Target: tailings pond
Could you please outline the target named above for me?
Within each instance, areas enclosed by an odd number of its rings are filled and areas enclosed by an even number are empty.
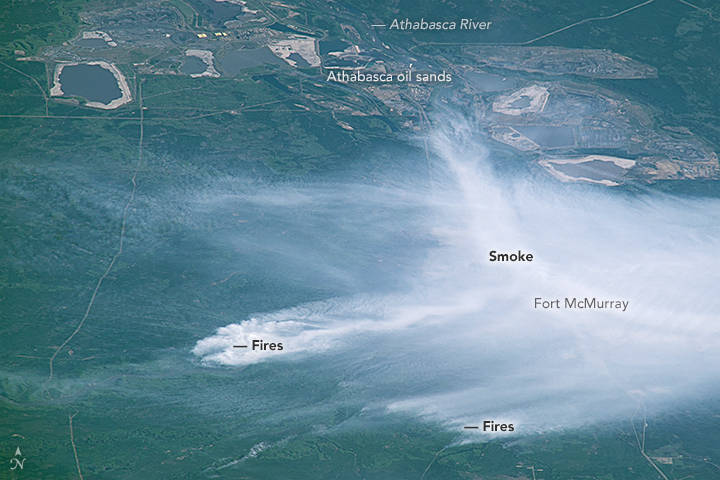
[[[273,54],[269,48],[265,47],[248,50],[240,50],[231,52],[219,59],[221,68],[230,76],[234,76],[240,73],[243,69],[261,66],[265,64],[286,65],[286,63]]]
[[[190,75],[195,74],[201,74],[207,70],[208,66],[201,58],[194,56],[187,55],[184,59],[183,63],[179,70],[182,73]]]
[[[91,65],[82,64],[78,65],[70,65],[64,66],[60,74],[59,79],[64,96],[79,96],[91,102],[99,102],[104,104],[108,104],[113,101],[122,97],[122,92],[115,77],[111,71],[99,65]]]
[[[574,178],[585,178],[596,181],[608,180],[617,181],[626,173],[627,169],[621,167],[612,162],[596,160],[580,163],[567,163],[565,164],[553,163],[553,168],[558,171]]]

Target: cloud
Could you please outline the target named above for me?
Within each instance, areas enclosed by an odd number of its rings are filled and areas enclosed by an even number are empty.
[[[394,412],[407,412],[455,426],[491,420],[515,424],[519,433],[574,426],[632,415],[639,402],[662,409],[680,402],[703,398],[720,375],[716,367],[720,358],[720,296],[713,294],[720,281],[720,203],[714,200],[677,198],[656,193],[629,194],[609,188],[561,184],[543,177],[497,176],[470,124],[448,116],[445,128],[428,139],[435,160],[430,167],[409,157],[417,173],[376,185],[337,182],[273,187],[254,195],[240,196],[242,201],[259,205],[277,222],[294,233],[290,239],[256,237],[245,241],[275,245],[285,261],[332,274],[316,278],[320,282],[344,281],[348,295],[259,315],[219,329],[216,334],[198,342],[193,351],[207,365],[243,365],[262,361],[289,362],[310,358],[335,363],[345,382],[363,386],[362,400]],[[626,309],[565,308],[567,299],[626,302]],[[283,343],[284,351],[271,354],[232,347],[256,339]],[[489,251],[532,253],[533,262],[489,262]],[[536,307],[535,298],[554,303],[558,308]],[[388,276],[402,281],[382,282]]]

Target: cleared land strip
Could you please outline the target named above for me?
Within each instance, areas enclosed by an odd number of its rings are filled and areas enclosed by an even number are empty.
[[[144,121],[177,120],[192,120],[226,113],[231,114],[242,111],[266,111],[264,110],[254,110],[260,107],[287,101],[287,99],[281,99],[248,106],[240,107],[230,110],[223,110],[187,117],[153,117],[148,119],[144,119],[143,110],[141,106],[141,117],[109,116],[68,116],[52,115],[48,116],[40,115],[20,115],[0,114],[0,118],[28,118],[51,119],[63,119],[108,120],[134,120],[142,122]],[[267,111],[292,111],[305,112],[306,110],[298,108],[299,109],[271,110]],[[161,106],[156,108],[162,109]]]
[[[84,315],[76,328],[68,338],[60,345],[52,356],[49,361],[49,369],[50,371],[48,379],[44,382],[43,387],[48,395],[52,400],[52,397],[47,389],[47,384],[53,379],[54,371],[54,360],[60,352],[74,337],[82,328],[89,315],[101,285],[112,269],[118,257],[122,254],[126,230],[128,211],[135,198],[137,185],[136,181],[142,160],[142,152],[144,131],[143,127],[142,88],[140,83],[138,99],[140,107],[140,136],[138,148],[138,158],[135,170],[131,180],[133,186],[130,197],[124,208],[118,249],[104,273],[97,282],[91,298]]]
[[[45,101],[45,110],[46,112],[45,116],[49,116],[49,111],[48,106],[49,98],[47,94],[43,88],[35,78],[7,64],[1,61],[0,60],[0,64],[30,79],[35,83],[42,93],[43,97]]]
[[[77,468],[78,474],[80,480],[84,480],[81,469],[75,441],[74,442],[74,437],[73,418],[77,415],[77,411],[73,414],[68,413],[69,419],[70,439],[73,450]]]
[[[655,2],[656,0],[648,0],[639,4],[611,15],[602,17],[590,17],[571,24],[556,30],[527,41],[526,42],[510,43],[472,43],[466,42],[454,43],[432,42],[425,42],[419,44],[421,45],[478,45],[491,46],[495,45],[500,46],[526,46],[574,27],[594,21],[607,20],[612,19],[634,10]],[[685,4],[682,0],[678,0]]]
[[[705,13],[710,16],[713,20],[718,21],[720,21],[720,18],[717,17],[712,14],[709,10],[699,7],[684,0],[678,0],[679,2],[696,9]]]
[[[654,2],[657,0],[648,0],[644,2],[612,15],[603,17],[591,17],[572,24],[526,42],[514,44],[515,45],[527,45],[569,29],[592,21],[607,20],[614,18]]]

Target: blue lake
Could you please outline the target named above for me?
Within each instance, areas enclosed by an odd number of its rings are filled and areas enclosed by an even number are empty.
[[[64,67],[59,77],[63,92],[65,96],[77,96],[82,97],[89,101],[107,104],[122,97],[122,92],[115,77],[111,71],[99,65],[93,65],[82,64],[78,65],[72,65]]]

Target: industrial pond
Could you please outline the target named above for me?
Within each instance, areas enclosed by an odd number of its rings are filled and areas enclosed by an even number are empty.
[[[84,98],[90,102],[98,102],[104,104],[109,104],[113,101],[122,98],[122,91],[117,80],[111,71],[100,65],[77,64],[64,66],[59,76],[59,81],[62,86],[62,90],[65,96],[78,96]]]

